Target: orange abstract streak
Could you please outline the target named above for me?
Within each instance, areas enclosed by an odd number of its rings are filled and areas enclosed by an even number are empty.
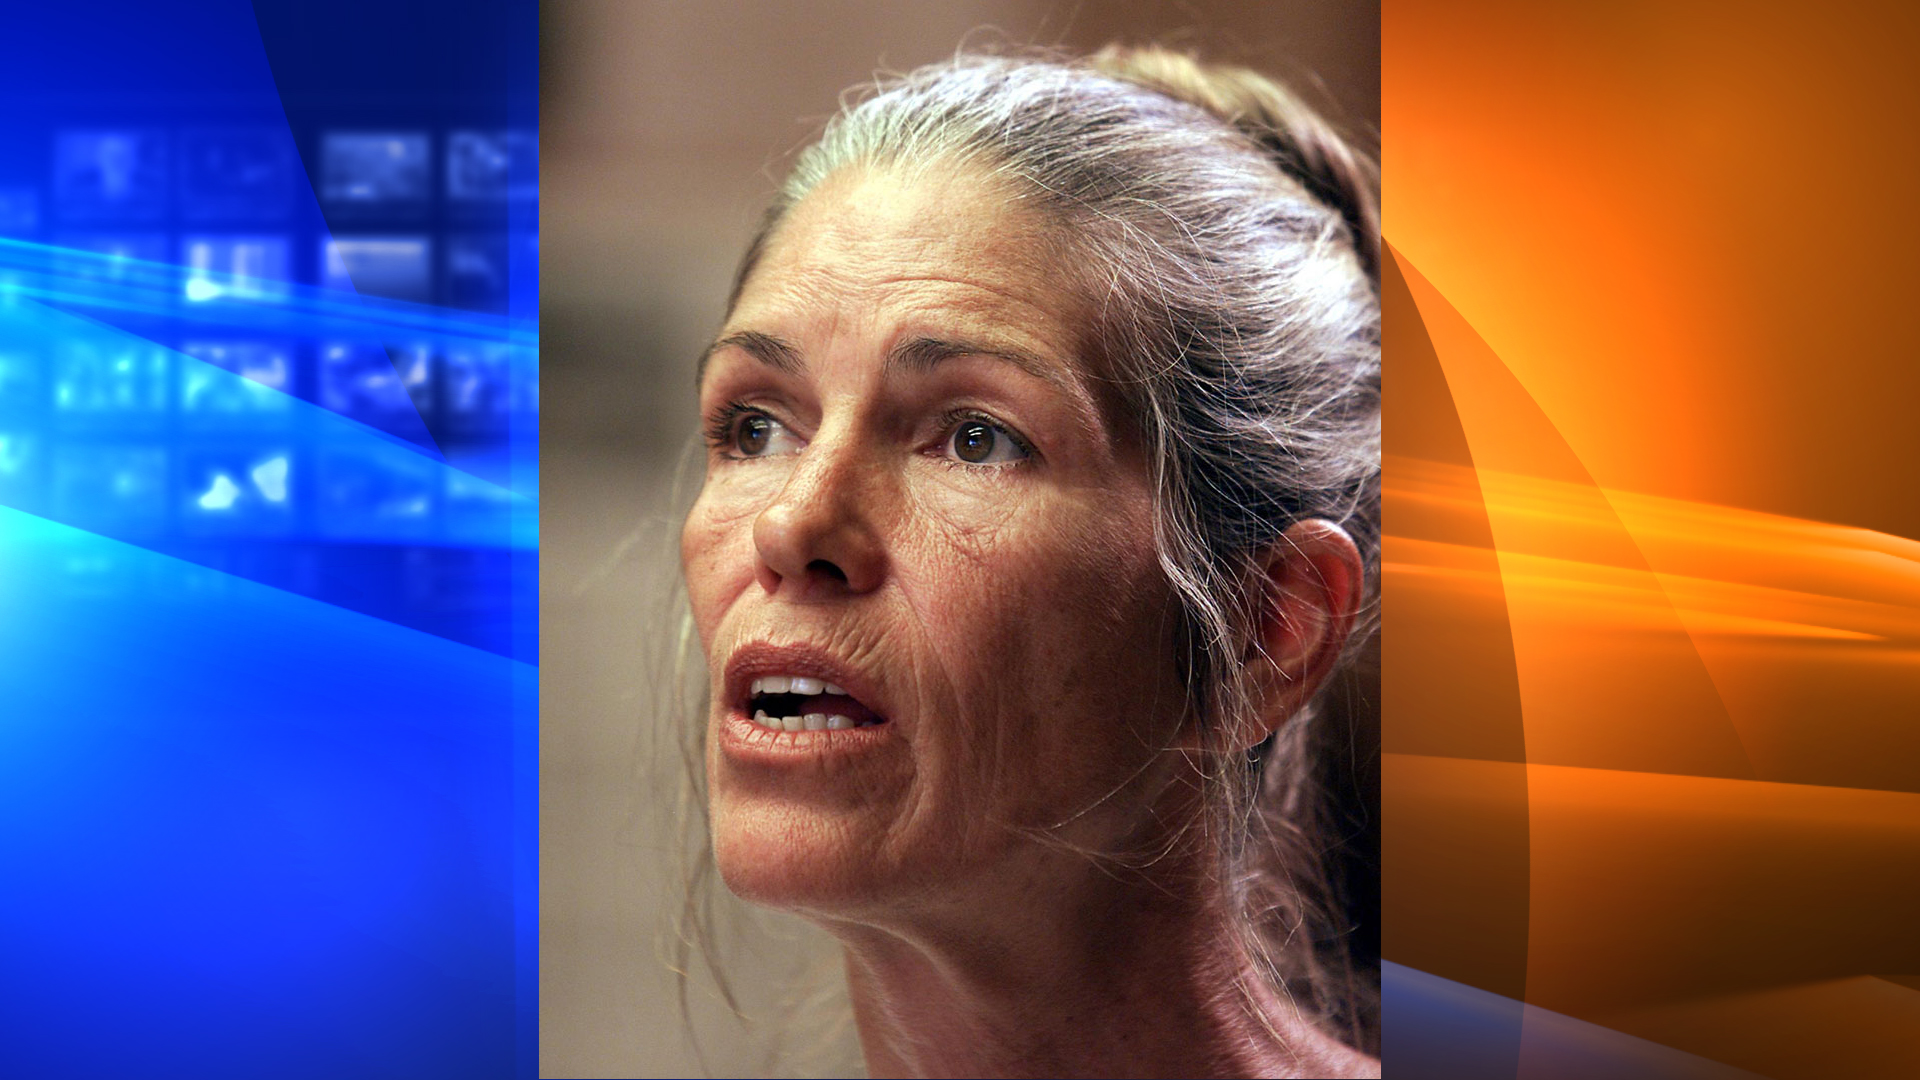
[[[1515,474],[1395,460],[1388,465],[1386,497],[1398,504],[1423,503],[1450,510],[1484,503],[1490,511],[1527,524],[1529,532],[1501,550],[1506,583],[1556,601],[1564,617],[1621,630],[1647,628],[1649,610],[1672,608],[1695,638],[1723,635],[1887,642],[1889,649],[1920,647],[1920,543],[1878,533],[1737,509],[1601,489],[1614,516],[1599,518],[1574,485]],[[1558,557],[1552,553],[1589,547],[1588,532],[1618,523],[1625,527],[1653,567],[1659,589],[1648,589],[1646,580],[1608,562]],[[1448,561],[1430,556],[1407,561],[1408,572]]]
[[[1760,779],[1920,791],[1920,727],[1912,706],[1920,697],[1920,543],[1865,530],[1605,489],[1604,515],[1575,483],[1399,459],[1387,462],[1385,495],[1390,530],[1400,508],[1429,515],[1463,513],[1483,503],[1494,520],[1525,523],[1503,534],[1496,575],[1466,546],[1392,535],[1384,541],[1383,573],[1386,590],[1438,591],[1462,601],[1504,597],[1512,612],[1523,687],[1535,688],[1529,705],[1582,726],[1607,724],[1603,709],[1563,700],[1569,676],[1552,658],[1566,651],[1684,650],[1701,658]],[[1593,557],[1592,532],[1616,526],[1624,525],[1652,570]],[[1530,760],[1552,752],[1554,735],[1540,730],[1538,716],[1529,718]],[[1685,634],[1670,633],[1675,618]]]

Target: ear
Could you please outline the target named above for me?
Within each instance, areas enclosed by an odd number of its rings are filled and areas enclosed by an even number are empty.
[[[1339,659],[1356,620],[1364,592],[1364,569],[1356,544],[1342,528],[1324,519],[1305,519],[1290,526],[1265,554],[1261,576],[1264,592],[1247,661],[1252,669],[1257,721],[1236,737],[1241,749],[1252,748],[1312,699]]]

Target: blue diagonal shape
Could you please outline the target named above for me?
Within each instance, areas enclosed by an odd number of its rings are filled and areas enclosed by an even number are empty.
[[[535,672],[524,664],[17,512],[0,508],[0,702],[0,864],[10,868],[0,898],[0,1011],[8,1017],[0,1060],[3,1075],[151,1075],[155,1062],[189,1062],[204,1076],[511,1075],[512,1016],[515,988],[516,846],[532,845],[530,815],[516,812],[514,771],[531,767]]]

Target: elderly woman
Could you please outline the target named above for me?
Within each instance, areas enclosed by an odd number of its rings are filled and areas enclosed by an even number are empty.
[[[705,755],[713,858],[737,896],[812,919],[841,942],[860,1040],[874,1076],[1378,1076],[1353,994],[1368,978],[1342,966],[1308,918],[1321,852],[1304,843],[1317,816],[1310,755],[1316,698],[1366,624],[1377,563],[1379,370],[1378,242],[1372,167],[1275,83],[1166,52],[1111,50],[1088,60],[967,56],[906,75],[843,111],[801,156],[742,264],[723,328],[702,362],[698,391],[709,451],[704,486],[685,524],[681,549],[693,620],[711,672]]]

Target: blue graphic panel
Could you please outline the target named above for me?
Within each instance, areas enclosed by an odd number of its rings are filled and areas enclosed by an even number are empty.
[[[216,0],[199,4],[30,5],[10,12],[0,43],[0,651],[0,1002],[0,1076],[533,1076],[538,436],[536,6],[528,0],[416,4]]]

